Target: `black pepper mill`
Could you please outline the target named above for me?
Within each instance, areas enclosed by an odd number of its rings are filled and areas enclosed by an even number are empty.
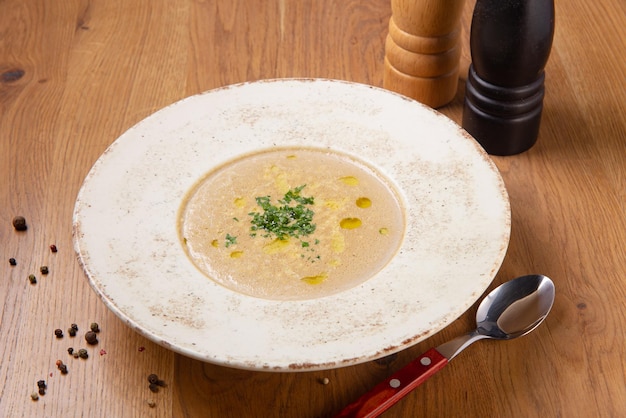
[[[534,145],[537,139],[543,106],[545,76],[544,71],[551,49],[554,31],[554,0],[477,0],[473,14],[470,37],[470,44],[472,61],[467,80],[462,125],[483,147],[491,155],[513,155],[527,150]]]

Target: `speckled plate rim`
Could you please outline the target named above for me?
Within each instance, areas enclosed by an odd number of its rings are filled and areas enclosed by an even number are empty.
[[[341,367],[368,361],[405,349],[441,330],[468,309],[491,283],[505,256],[510,234],[510,210],[507,192],[497,168],[476,141],[450,119],[417,102],[379,88],[343,81],[320,79],[276,79],[232,85],[183,99],[149,116],[120,136],[98,159],[86,177],[78,195],[74,211],[73,232],[75,250],[92,288],[114,313],[137,332],[174,351],[199,360],[236,368],[273,371],[306,371]],[[283,146],[313,146],[351,154],[374,167],[394,183],[406,208],[407,229],[399,252],[383,270],[356,288],[323,298],[301,301],[277,301],[261,299],[237,293],[218,285],[194,267],[179,241],[177,216],[182,200],[195,182],[213,168],[249,152]]]

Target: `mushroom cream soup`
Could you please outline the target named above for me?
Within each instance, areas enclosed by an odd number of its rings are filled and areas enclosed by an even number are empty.
[[[316,149],[299,149],[282,148],[252,154],[227,163],[200,180],[188,194],[181,208],[179,228],[182,243],[194,264],[210,278],[234,291],[262,298],[281,300],[302,300],[330,295],[353,287],[370,278],[387,264],[399,247],[403,237],[405,221],[399,198],[386,180],[369,166],[343,154]]]

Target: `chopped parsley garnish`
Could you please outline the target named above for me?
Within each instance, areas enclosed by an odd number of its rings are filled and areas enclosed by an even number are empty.
[[[225,247],[227,248],[237,243],[237,237],[235,236],[231,236],[230,234],[226,234],[225,241]]]
[[[301,196],[301,191],[307,185],[303,185],[298,187],[291,189],[285,194],[283,198],[278,200],[278,205],[272,204],[270,196],[257,197],[256,202],[262,211],[248,213],[252,217],[251,224],[251,236],[256,236],[257,233],[262,233],[264,237],[275,237],[282,240],[289,238],[289,237],[298,238],[309,235],[315,231],[316,225],[312,223],[314,212],[306,206],[314,205],[314,198]]]

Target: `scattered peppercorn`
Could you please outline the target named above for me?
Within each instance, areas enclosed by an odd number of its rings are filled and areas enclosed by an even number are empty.
[[[153,400],[148,400],[147,403],[149,407],[154,408],[156,406],[156,402]]]
[[[51,244],[49,248],[50,248],[51,252],[56,253],[58,250],[56,246],[57,245]]]
[[[31,284],[35,284],[37,283],[37,279],[36,279],[35,275],[31,274],[28,277],[28,279]]]
[[[75,337],[77,333],[77,332],[74,328],[70,327],[69,329],[68,327],[68,333],[70,337]]]
[[[47,388],[45,380],[40,380],[37,382],[38,390],[38,394],[44,396]]]
[[[96,332],[92,331],[87,331],[89,332],[86,332],[84,337],[88,344],[93,345],[97,344],[98,342],[97,336]]]
[[[161,387],[165,387],[167,386],[164,381],[159,379],[157,375],[153,373],[153,374],[148,375],[149,389],[153,392],[158,392],[160,386]]]
[[[141,352],[145,351],[145,347],[144,346],[140,346],[139,348],[138,346],[138,351]]]
[[[35,401],[39,400],[39,394],[36,392],[32,392],[30,396],[33,401]]]
[[[63,331],[60,329],[55,329],[54,333],[57,338],[62,338],[63,336]]]
[[[102,349],[99,351],[100,356],[102,356],[106,354],[107,354],[106,350]]]
[[[41,266],[40,269],[41,274],[46,275],[49,273],[49,270],[47,266]]]
[[[15,218],[14,216],[12,223],[15,230],[19,231],[23,231],[27,229],[26,219],[22,216],[16,216]]]
[[[99,325],[96,323],[94,322],[90,324],[90,330],[96,333],[100,332]]]
[[[11,258],[10,257],[9,262],[11,266],[15,266],[17,263],[15,259],[16,258]]]
[[[76,331],[78,331],[78,327],[76,323],[72,323],[70,327]]]
[[[68,354],[72,355],[74,352],[74,351],[73,347],[69,347],[67,350]]]
[[[57,368],[61,371],[62,374],[67,374],[68,372],[67,366],[60,360],[57,360],[56,363]]]
[[[320,381],[323,385],[327,385],[331,382],[330,381],[328,377],[324,377],[326,378],[320,379]]]
[[[83,359],[87,359],[88,357],[88,351],[86,349],[82,348],[78,350],[78,356]]]
[[[72,354],[75,359],[78,358],[79,358],[79,352],[77,351],[73,351],[73,353]]]

